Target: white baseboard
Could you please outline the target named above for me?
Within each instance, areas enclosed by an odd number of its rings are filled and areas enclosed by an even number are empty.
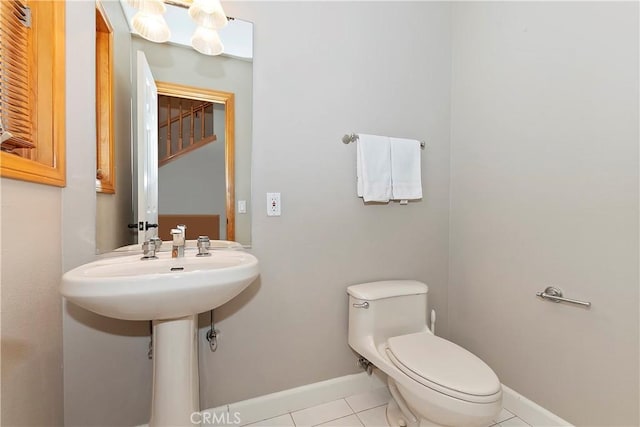
[[[536,427],[563,427],[574,426],[541,406],[521,395],[512,389],[503,384],[503,407],[508,410],[530,425]]]
[[[278,416],[290,412],[296,411],[386,386],[386,376],[376,369],[373,375],[369,376],[364,372],[335,378],[290,389],[222,406],[201,411],[203,413],[217,414],[218,419],[239,420],[238,425],[244,425]],[[532,426],[537,427],[567,427],[572,425],[559,417],[503,384],[503,406],[508,410]]]

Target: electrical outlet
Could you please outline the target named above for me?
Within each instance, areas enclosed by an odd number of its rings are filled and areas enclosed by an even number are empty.
[[[267,216],[281,216],[281,200],[280,193],[267,193]]]

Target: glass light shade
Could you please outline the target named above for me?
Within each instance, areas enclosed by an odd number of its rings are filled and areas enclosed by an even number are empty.
[[[189,7],[198,9],[207,14],[213,13],[217,10],[222,8],[221,4],[219,0],[193,0],[192,5]]]
[[[166,6],[162,0],[127,0],[127,3],[140,11],[145,12],[149,14],[156,14],[160,15],[166,13]]]
[[[204,27],[212,29],[220,29],[227,25],[228,21],[225,13],[219,0],[194,0],[189,9],[189,14],[199,27]]]
[[[149,14],[141,11],[136,13],[132,20],[132,26],[138,33],[142,37],[153,42],[160,43],[168,41],[170,37],[170,30],[163,16],[155,14]]]
[[[224,47],[216,30],[204,27],[197,27],[191,39],[191,43],[193,48],[202,54],[214,56],[223,53]]]

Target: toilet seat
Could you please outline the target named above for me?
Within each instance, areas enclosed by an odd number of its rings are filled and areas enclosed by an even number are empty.
[[[396,367],[409,377],[423,385],[443,394],[472,403],[491,403],[501,399],[501,385],[495,373],[482,360],[463,348],[453,343],[426,332],[410,334],[388,338],[386,352],[389,358]]]

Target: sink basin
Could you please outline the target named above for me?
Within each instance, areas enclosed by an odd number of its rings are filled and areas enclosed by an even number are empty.
[[[210,310],[223,304],[237,295],[258,276],[258,261],[254,256],[242,251],[213,251],[210,257],[196,257],[194,252],[189,251],[184,258],[171,258],[171,252],[160,252],[155,260],[141,260],[139,254],[98,260],[84,265],[65,273],[62,278],[61,294],[67,299],[84,308],[102,315],[127,320],[142,320],[169,319],[187,316]]]

